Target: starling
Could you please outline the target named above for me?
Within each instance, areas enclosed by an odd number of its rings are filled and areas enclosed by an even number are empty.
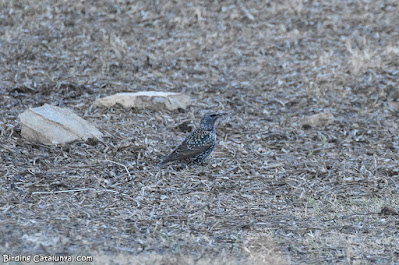
[[[172,152],[164,158],[158,165],[160,167],[167,163],[177,161],[181,161],[187,164],[195,164],[200,163],[206,159],[210,154],[213,150],[216,143],[216,131],[214,125],[215,121],[221,116],[225,113],[207,113],[202,119],[199,127],[195,129],[191,134],[186,137],[184,141],[174,148]]]

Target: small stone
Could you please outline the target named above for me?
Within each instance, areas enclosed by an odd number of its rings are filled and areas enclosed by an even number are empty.
[[[192,131],[194,126],[188,121],[184,121],[186,122],[183,122],[177,126],[175,127],[178,128],[181,132],[188,133]]]
[[[396,113],[399,112],[399,89],[392,86],[389,89],[390,91],[387,102],[388,102],[388,105],[391,111]]]
[[[308,126],[314,127],[321,126],[325,126],[333,123],[335,120],[334,116],[330,113],[328,112],[324,112],[326,113],[313,114],[315,115],[308,116],[303,118],[301,122],[302,126],[305,129],[309,129],[310,127]]]
[[[382,208],[380,214],[385,215],[399,215],[399,214],[398,210],[390,206],[386,206]]]

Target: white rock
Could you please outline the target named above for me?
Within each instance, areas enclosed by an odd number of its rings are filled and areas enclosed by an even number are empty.
[[[77,140],[81,140],[85,141],[89,138],[101,139],[103,135],[98,129],[82,118],[68,109],[45,104],[43,106],[35,108],[30,108],[19,115],[22,127],[21,132],[22,136],[32,142],[50,145],[63,144]]]
[[[150,91],[140,91],[142,92],[128,93],[120,93],[102,98],[96,99],[93,106],[101,106],[110,107],[116,104],[120,104],[125,108],[133,108],[146,109],[159,110],[163,109],[174,110],[179,108],[186,109],[190,102],[190,97],[181,93],[168,92]]]
[[[334,116],[331,113],[327,112],[323,112],[325,113],[320,113],[305,117],[301,120],[302,125],[309,125],[313,127],[318,126],[325,126],[330,124],[334,122],[335,120]]]

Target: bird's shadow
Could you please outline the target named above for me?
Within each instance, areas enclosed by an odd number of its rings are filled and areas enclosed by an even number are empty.
[[[179,171],[194,169],[196,169],[200,167],[204,167],[208,165],[209,164],[206,160],[206,162],[198,163],[179,163],[164,165],[157,165],[160,170],[165,169]]]

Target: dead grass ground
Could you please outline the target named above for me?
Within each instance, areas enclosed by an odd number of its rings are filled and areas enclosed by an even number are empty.
[[[331,263],[356,264],[393,264],[399,262],[398,217],[376,214],[386,205],[398,207],[398,114],[388,110],[387,97],[391,87],[398,88],[399,60],[399,9],[397,1],[222,1],[55,1],[1,0],[0,5],[0,191],[0,252],[9,254],[92,255],[98,264],[134,263],[143,264],[313,264]],[[40,106],[45,103],[68,107],[95,124],[107,135],[103,143],[75,143],[65,146],[50,147],[30,144],[21,139],[17,115],[30,107]],[[208,163],[200,167],[182,170],[171,168],[160,171],[154,165],[185,135],[175,127],[184,121],[196,121],[208,110],[229,112],[229,117],[218,124],[219,145]],[[165,90],[188,93],[194,100],[189,110],[178,112],[158,112],[90,107],[95,98],[120,91]],[[321,127],[303,128],[300,122],[303,116],[330,111],[336,118],[333,124]]]

